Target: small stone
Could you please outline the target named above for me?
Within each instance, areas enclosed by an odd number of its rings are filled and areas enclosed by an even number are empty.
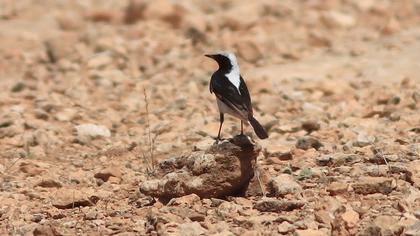
[[[48,120],[49,118],[48,112],[47,114],[45,111],[39,109],[35,109],[37,110],[34,110],[34,114],[35,118],[42,120]]]
[[[284,234],[291,232],[295,229],[295,226],[286,221],[284,221],[279,225],[278,225],[277,229],[279,233]]]
[[[208,138],[206,139],[205,139],[195,144],[193,150],[196,151],[205,151],[215,143],[214,139]]]
[[[262,54],[258,48],[256,44],[250,41],[247,41],[243,42],[238,42],[236,45],[237,50],[240,57],[244,58],[246,61],[254,63],[258,61],[262,56]]]
[[[346,209],[346,210],[341,216],[346,225],[346,228],[354,228],[357,224],[358,223],[360,218],[359,219],[359,214],[351,208],[350,207]]]
[[[200,223],[196,222],[192,222],[188,223],[184,223],[179,225],[178,227],[180,231],[181,233],[182,231],[182,235],[190,236],[194,236],[203,235],[207,233],[207,230],[200,225]]]
[[[239,213],[237,212],[243,208],[239,205],[232,202],[228,202],[224,201],[218,207],[216,211],[217,211],[217,214],[223,217],[230,217],[233,215]]]
[[[326,34],[324,35],[318,32],[314,31],[313,31],[309,33],[308,37],[308,41],[311,46],[320,47],[331,47],[332,45],[332,43],[330,39]]]
[[[333,196],[343,194],[348,192],[348,185],[347,183],[339,182],[332,182],[327,188],[327,192],[328,192]]]
[[[18,82],[14,84],[11,90],[11,91],[17,93],[15,92],[20,92],[24,90],[26,87],[24,83],[22,82]],[[1,124],[0,126],[1,128]]]
[[[52,204],[53,206],[59,209],[68,209],[76,207],[92,206],[96,204],[96,202],[100,199],[95,195],[95,191],[92,189],[87,188],[81,189],[77,189],[61,188],[53,195],[54,197]]]
[[[92,211],[87,212],[84,217],[85,220],[93,220],[97,219],[98,213],[96,211],[92,210]]]
[[[254,208],[262,212],[274,212],[291,211],[302,207],[306,204],[304,202],[298,201],[279,200],[274,198],[265,198],[255,203]]]
[[[420,210],[416,211],[415,210],[414,215],[415,217],[420,220]]]
[[[131,0],[125,9],[124,14],[124,23],[129,24],[133,24],[140,20],[144,18],[144,12],[146,8],[146,4],[142,1]]]
[[[75,127],[76,129],[78,139],[83,142],[90,141],[88,140],[98,138],[102,137],[106,138],[111,136],[111,133],[109,129],[104,126],[92,124],[81,124],[83,125],[78,125]]]
[[[94,177],[102,180],[105,182],[107,182],[110,178],[111,177],[121,178],[121,171],[119,168],[115,167],[111,167],[107,168],[98,172],[94,175]]]
[[[319,157],[316,158],[316,161],[319,166],[341,166],[343,165],[350,166],[355,163],[361,161],[361,157],[360,156],[356,154],[352,154],[336,153],[337,154],[329,155],[323,155]]]
[[[390,18],[386,25],[382,29],[382,33],[385,35],[391,35],[401,30],[401,25],[399,21],[394,17],[393,17],[391,18]]]
[[[42,180],[38,183],[35,185],[38,186],[45,188],[58,188],[62,187],[62,184],[59,182],[53,179],[45,179],[43,180]]]
[[[309,150],[307,149],[313,148],[317,150],[324,145],[320,142],[320,141],[313,137],[308,136],[304,136],[304,137],[299,138],[295,146],[300,149],[305,150]]]
[[[360,132],[357,137],[356,141],[354,143],[353,141],[353,146],[359,147],[363,147],[367,146],[371,144],[375,141],[375,137],[369,136],[365,133],[364,132]]]
[[[325,225],[330,225],[334,218],[334,215],[325,210],[318,210],[316,211],[315,212],[315,220],[319,222],[320,223],[327,224]]]
[[[49,225],[39,225],[34,229],[33,234],[35,236],[52,236],[61,235],[53,226]]]
[[[296,230],[294,234],[294,236],[325,236],[330,235],[325,232],[321,230],[307,229],[303,230]]]
[[[177,198],[174,198],[170,200],[170,202],[166,205],[171,206],[175,206],[190,207],[194,205],[195,204],[200,203],[200,198],[198,195],[194,194],[191,194]]]
[[[112,63],[112,57],[108,54],[110,53],[101,53],[97,54],[93,57],[87,62],[87,65],[89,69],[98,69],[106,66],[107,65]]]
[[[30,176],[35,176],[39,175],[46,170],[35,163],[29,162],[22,162],[20,165],[20,170],[24,173],[25,173]]]
[[[311,120],[307,121],[304,121],[302,124],[302,129],[303,129],[309,133],[314,132],[312,131],[316,131],[320,129],[320,125],[317,121]]]
[[[58,24],[61,29],[67,31],[76,30],[80,29],[85,25],[81,16],[75,13],[66,13],[64,14],[58,14],[56,18]]]
[[[361,177],[356,183],[352,184],[352,187],[355,193],[360,194],[369,194],[378,193],[387,194],[391,193],[396,186],[395,182],[391,178],[379,177]]]
[[[36,222],[37,223],[41,221],[44,217],[42,214],[34,214],[31,219],[32,222]]]
[[[298,193],[302,191],[302,187],[295,181],[291,175],[286,174],[282,174],[278,176],[273,178],[270,180],[269,185],[272,190],[272,194],[275,196],[283,196],[287,194],[294,194]]]
[[[14,120],[12,118],[4,117],[5,118],[0,118],[0,128],[5,128],[13,125],[14,124]]]
[[[353,26],[356,24],[356,20],[352,15],[337,11],[331,10],[326,12],[322,15],[322,19],[325,24],[329,27],[335,27],[348,28]]]

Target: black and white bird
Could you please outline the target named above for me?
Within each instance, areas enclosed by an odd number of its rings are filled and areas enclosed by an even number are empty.
[[[268,134],[259,122],[254,118],[250,95],[247,87],[241,75],[238,63],[235,55],[230,52],[220,52],[215,54],[206,54],[205,56],[213,59],[218,63],[219,67],[217,71],[213,73],[210,83],[210,92],[215,94],[220,115],[220,125],[217,139],[220,140],[221,130],[224,119],[224,114],[226,113],[240,119],[241,121],[241,135],[243,135],[243,123],[245,122],[251,124],[256,134],[260,139],[264,139],[268,138]]]

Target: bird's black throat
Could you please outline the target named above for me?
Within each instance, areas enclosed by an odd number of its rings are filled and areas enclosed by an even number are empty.
[[[227,74],[228,73],[232,70],[233,66],[229,58],[223,55],[218,54],[215,54],[211,55],[206,55],[206,56],[211,58],[215,60],[218,63],[219,67],[218,72],[223,74]]]

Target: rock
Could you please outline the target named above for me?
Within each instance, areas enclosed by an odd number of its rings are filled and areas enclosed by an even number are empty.
[[[420,160],[416,160],[411,162],[407,169],[408,169],[407,173],[406,174],[408,178],[408,179],[411,183],[412,181],[414,186],[420,189]]]
[[[237,51],[240,57],[249,62],[253,63],[257,62],[261,57],[262,59],[262,54],[258,48],[256,44],[250,41],[243,41],[237,43],[236,46]]]
[[[27,86],[26,86],[24,82],[18,81],[20,82],[15,83],[12,88],[11,91],[15,93],[23,91]],[[0,128],[3,127],[1,123],[1,120],[0,123]]]
[[[345,223],[347,229],[348,228],[352,228],[356,227],[357,223],[358,223],[360,218],[359,219],[359,214],[356,212],[350,207],[348,207],[345,212],[341,215],[341,217]]]
[[[39,225],[34,229],[33,234],[35,236],[55,236],[62,235],[51,225]]]
[[[308,36],[308,41],[311,46],[320,47],[331,47],[332,45],[331,39],[329,38],[327,34],[322,34],[319,32],[315,31],[311,31]]]
[[[194,145],[193,151],[205,151],[207,150],[209,146],[213,145],[215,143],[214,139],[210,138],[207,138],[199,142]]]
[[[375,235],[401,235],[402,231],[403,231],[400,226],[399,228],[398,221],[398,216],[379,215],[372,221],[367,223],[360,231],[359,235],[366,236]]]
[[[91,69],[97,69],[105,67],[107,65],[112,63],[112,58],[109,52],[105,52],[94,55],[92,58],[91,57],[87,63],[88,68]]]
[[[399,21],[394,17],[392,17],[382,29],[382,33],[385,35],[391,35],[401,30],[401,26]]]
[[[348,192],[348,185],[347,183],[339,182],[332,182],[327,188],[327,192],[329,192],[331,196],[343,194]]]
[[[352,2],[358,9],[359,10],[365,12],[371,10],[375,5],[375,0],[356,0]]]
[[[34,222],[38,223],[39,222],[43,219],[44,219],[44,216],[41,214],[36,214],[32,215],[31,221]]]
[[[355,142],[353,142],[353,146],[360,147],[364,147],[371,144],[375,141],[375,137],[369,136],[365,133],[364,132],[360,132],[357,137],[357,138]]]
[[[319,166],[341,166],[343,165],[350,166],[353,164],[361,161],[361,157],[360,156],[356,154],[352,154],[336,153],[337,154],[327,155],[323,155],[316,158],[316,161]]]
[[[78,207],[91,206],[95,205],[99,198],[95,193],[95,189],[85,188],[80,189],[70,188],[72,189],[66,188],[61,188],[55,192],[53,196],[54,196],[52,203],[53,206],[59,209],[68,209]]]
[[[182,235],[189,236],[197,236],[206,234],[207,230],[202,227],[199,222],[191,222],[189,223],[184,223],[179,225],[178,228]]]
[[[407,226],[405,233],[404,231],[404,236],[416,236],[420,235],[420,221],[417,221],[417,222],[412,225],[411,224],[408,228]]]
[[[282,223],[278,225],[277,230],[279,233],[284,234],[291,232],[295,229],[295,226],[286,221],[283,221]]]
[[[87,212],[84,217],[85,220],[93,220],[97,219],[98,215],[98,212],[96,211],[92,211],[94,210]]]
[[[304,202],[298,201],[279,200],[274,198],[265,198],[261,200],[260,200],[255,203],[254,208],[262,212],[274,212],[291,211],[302,207],[306,204]]]
[[[227,218],[231,217],[239,212],[242,208],[241,206],[235,203],[231,202],[225,202],[227,201],[223,202],[217,207],[217,215],[221,216],[222,217]]]
[[[315,216],[315,220],[319,222],[320,223],[327,224],[325,225],[330,225],[334,218],[334,215],[325,210],[318,210],[314,212]]]
[[[298,139],[296,145],[295,144],[296,148],[298,148],[304,150],[309,150],[307,149],[313,148],[317,150],[324,145],[320,142],[320,141],[313,137],[307,136],[305,136]]]
[[[94,175],[94,177],[102,180],[105,182],[107,182],[111,176],[112,177],[121,178],[121,171],[119,168],[115,167],[111,167],[107,168],[98,172]]]
[[[49,60],[51,63],[55,63],[65,58],[67,59],[71,58],[74,54],[75,50],[74,47],[79,41],[79,39],[77,35],[69,32],[59,36],[51,38],[45,41],[44,43]]]
[[[190,195],[183,196],[178,198],[173,198],[167,205],[171,206],[175,206],[190,207],[194,205],[195,204],[200,203],[200,198],[198,195],[194,194],[190,194]]]
[[[290,146],[288,145],[267,145],[266,149],[264,151],[264,156],[275,160],[283,160],[281,161],[287,160],[291,160],[293,157],[292,153],[290,151]]]
[[[295,181],[291,175],[286,174],[282,174],[280,175],[275,177],[270,180],[269,185],[270,186],[272,195],[277,196],[275,197],[283,196],[287,194],[294,194],[299,193],[302,191],[302,187]]]
[[[42,180],[38,183],[35,185],[38,186],[45,188],[58,188],[62,187],[62,184],[54,179],[44,179]]]
[[[330,235],[325,232],[321,230],[307,229],[303,230],[296,230],[294,234],[294,236],[325,236]]]
[[[29,176],[36,176],[41,174],[41,173],[46,171],[45,169],[40,166],[36,163],[30,162],[22,162],[20,165],[20,170],[24,173],[25,173]]]
[[[146,5],[144,1],[132,0],[133,1],[129,1],[129,3],[125,9],[124,14],[124,23],[129,24],[133,24],[142,19],[144,19],[144,12],[146,8]]]
[[[253,176],[256,158],[261,150],[261,146],[252,142],[247,136],[237,136],[232,139],[228,140],[210,146],[206,151],[198,151],[185,155],[168,159],[160,163],[153,178],[140,184],[140,191],[145,194],[156,197],[169,199],[184,196],[190,194],[197,194],[200,198],[222,197],[227,196],[244,191]]]
[[[81,16],[77,14],[73,13],[64,13],[66,14],[61,14],[57,15],[56,20],[58,24],[61,29],[67,31],[78,30],[84,27],[84,23]]]
[[[306,102],[304,102],[302,106],[303,111],[307,113],[315,113],[315,114],[324,112],[323,108],[319,106],[312,103]]]
[[[356,20],[352,15],[337,11],[331,10],[326,12],[322,15],[322,19],[325,24],[329,27],[334,28],[334,27],[343,28],[349,28],[355,25],[356,24]]]
[[[396,183],[394,182],[392,178],[380,177],[361,177],[356,183],[352,184],[352,187],[355,193],[360,194],[369,194],[378,193],[387,194],[391,193],[394,188],[396,187]]]
[[[303,129],[309,133],[314,132],[312,131],[316,131],[320,129],[320,124],[316,121],[313,120],[310,120],[302,122],[302,129]]]
[[[92,124],[81,124],[83,125],[78,125],[75,127],[77,134],[77,139],[83,143],[84,143],[92,139],[104,137],[105,138],[111,137],[111,133],[109,129],[104,126]]]

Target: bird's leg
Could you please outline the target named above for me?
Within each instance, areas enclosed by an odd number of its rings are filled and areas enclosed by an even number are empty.
[[[241,119],[241,137],[243,134],[243,121]]]
[[[222,113],[220,113],[220,123],[217,139],[217,141],[219,141],[222,139],[220,138],[222,125],[224,121],[224,114]]]

